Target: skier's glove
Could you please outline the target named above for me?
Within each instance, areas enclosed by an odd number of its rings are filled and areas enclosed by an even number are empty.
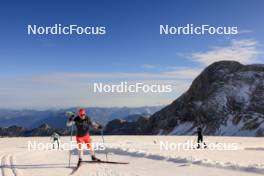
[[[74,120],[74,116],[71,116],[69,119],[69,121],[73,121]]]
[[[71,117],[75,115],[75,113],[70,111],[67,111],[66,114],[66,116]]]

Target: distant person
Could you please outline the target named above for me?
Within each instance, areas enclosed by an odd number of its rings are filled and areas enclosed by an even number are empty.
[[[198,137],[197,140],[198,145],[197,148],[201,148],[201,145],[199,144],[203,144],[206,149],[207,147],[204,141],[203,140],[203,131],[201,127],[198,127],[197,130]]]
[[[59,141],[60,137],[58,133],[54,132],[51,137],[53,144],[53,150],[55,147],[55,141],[57,144],[57,148],[59,149],[60,142]]]
[[[79,109],[79,112],[77,116],[72,115],[67,122],[67,126],[70,126],[75,125],[77,130],[76,139],[78,146],[79,150],[79,160],[77,166],[78,167],[82,161],[83,154],[82,145],[82,144],[86,144],[87,147],[90,153],[92,161],[101,161],[100,159],[96,158],[91,145],[92,141],[89,132],[91,127],[95,128],[96,129],[102,129],[102,127],[100,124],[94,123],[93,123],[87,115],[85,109],[81,109],[83,108]]]

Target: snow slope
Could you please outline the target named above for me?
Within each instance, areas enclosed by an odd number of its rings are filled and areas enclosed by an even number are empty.
[[[228,143],[237,143],[240,150],[232,151],[196,150],[179,150],[173,151],[169,150],[163,151],[160,150],[160,141],[176,142],[177,143],[197,139],[192,136],[106,136],[105,140],[108,146],[107,151],[109,160],[118,161],[126,161],[131,163],[128,165],[97,164],[85,164],[73,175],[86,176],[145,176],[149,175],[153,176],[194,175],[213,176],[222,175],[233,176],[238,175],[245,176],[264,175],[264,142],[263,138],[229,137],[209,137],[205,138],[208,142],[215,143],[223,142]],[[68,151],[58,150],[32,151],[28,151],[27,145],[27,141],[49,142],[49,138],[45,137],[30,138],[0,138],[0,159],[1,167],[0,176],[58,176],[69,175],[73,169],[68,167]],[[77,163],[77,156],[73,151],[72,162],[72,167]],[[97,156],[102,159],[105,159],[104,151],[97,152]],[[101,142],[101,136],[93,137],[93,142]],[[69,137],[63,137],[61,141],[66,143],[69,139]],[[85,159],[90,160],[87,155]]]

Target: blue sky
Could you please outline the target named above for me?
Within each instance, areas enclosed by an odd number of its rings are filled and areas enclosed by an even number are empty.
[[[45,1],[9,1],[1,2],[0,11],[0,59],[1,63],[0,70],[1,89],[0,98],[0,107],[37,108],[81,106],[135,106],[168,104],[186,90],[195,76],[205,67],[213,61],[225,59],[227,52],[229,58],[245,63],[264,63],[262,55],[264,39],[263,31],[264,2],[260,0],[227,0],[221,1],[199,0],[176,1],[170,0],[143,0],[61,1],[47,0]],[[115,83],[119,81],[143,81],[155,83],[171,83],[175,85],[173,92],[169,94],[149,95],[95,95],[90,92],[89,87],[93,81]],[[32,36],[27,35],[27,24],[48,25],[59,23],[64,25],[75,24],[86,26],[93,25],[107,26],[107,35],[101,36]],[[207,24],[215,26],[238,26],[240,34],[231,36],[213,35],[191,35],[163,36],[159,35],[159,24],[169,24],[175,26],[183,26],[189,23],[197,25]]]

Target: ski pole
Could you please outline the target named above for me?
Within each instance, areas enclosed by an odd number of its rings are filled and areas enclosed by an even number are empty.
[[[68,116],[67,126],[71,126],[70,131],[70,145],[71,147],[73,132],[73,124],[68,125],[68,123],[71,117],[72,118],[75,114],[76,113],[69,111],[67,111],[66,114],[67,118]],[[69,158],[68,164],[69,168],[71,164],[71,149],[70,147],[69,154],[68,158]]]
[[[72,141],[73,129],[73,125],[71,126],[70,139],[70,146],[71,146]],[[71,162],[71,148],[70,148],[69,153],[69,158],[68,165],[70,168]]]
[[[105,144],[105,142],[103,134],[103,129],[101,129],[101,135],[104,146]],[[105,145],[105,151],[106,161],[108,161],[108,158],[107,149]]]

